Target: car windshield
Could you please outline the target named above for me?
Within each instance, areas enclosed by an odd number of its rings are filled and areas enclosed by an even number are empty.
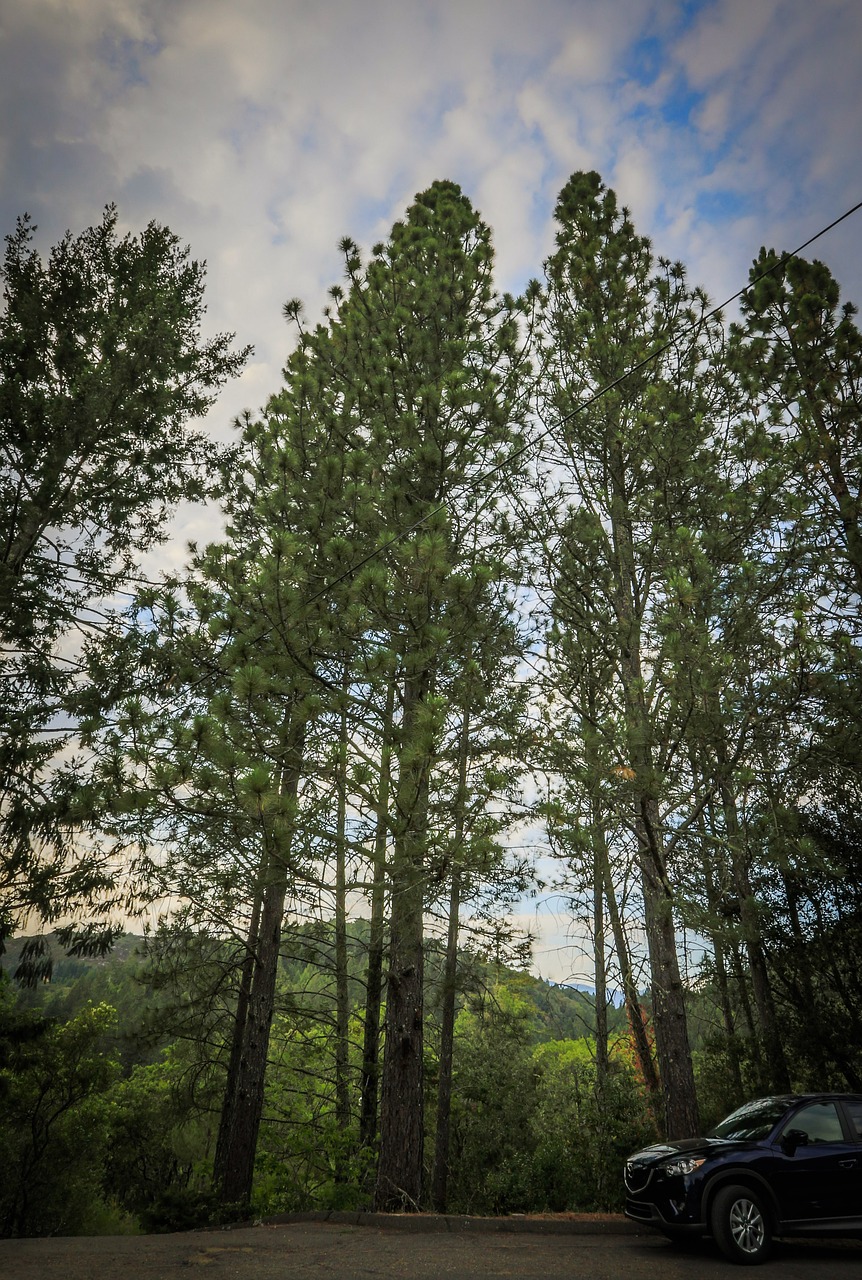
[[[748,1140],[758,1140],[766,1138],[788,1109],[788,1100],[784,1098],[767,1098],[757,1100],[742,1106],[710,1131],[707,1136],[725,1139]]]

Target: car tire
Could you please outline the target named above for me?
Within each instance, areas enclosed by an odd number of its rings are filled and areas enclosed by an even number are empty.
[[[770,1217],[762,1196],[748,1187],[732,1185],[720,1189],[715,1196],[710,1212],[710,1226],[712,1235],[723,1254],[734,1263],[745,1265],[755,1265],[765,1261],[772,1253],[772,1233]]]

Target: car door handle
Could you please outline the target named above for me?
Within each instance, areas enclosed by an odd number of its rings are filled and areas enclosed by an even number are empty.
[[[839,1161],[839,1166],[843,1168],[852,1168],[856,1166],[857,1160],[854,1158]]]

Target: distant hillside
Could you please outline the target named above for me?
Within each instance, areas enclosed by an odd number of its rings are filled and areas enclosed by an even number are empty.
[[[72,981],[94,967],[123,964],[133,955],[144,941],[142,937],[132,934],[124,934],[117,939],[110,954],[102,957],[70,957],[51,935],[46,935],[45,942],[52,959],[52,982],[64,982]],[[6,940],[5,951],[0,957],[0,969],[12,975],[18,967],[24,948],[32,939],[26,935]]]
[[[145,938],[127,933],[118,939],[112,951],[103,957],[68,957],[56,943],[50,941],[53,965],[52,980],[33,989],[17,987],[19,1003],[26,1007],[38,1007],[51,1016],[68,1018],[87,1001],[106,1001],[129,1012],[147,996],[144,972],[152,962],[144,954]],[[536,1042],[578,1038],[595,1033],[594,999],[590,993],[549,982],[522,971],[486,961],[466,950],[460,957],[458,1004],[480,1005],[493,997],[494,989],[500,984],[533,1008],[532,1038]],[[298,929],[286,936],[282,959],[283,993],[287,1003],[295,1007],[306,1005],[325,1007],[330,1003],[333,950],[332,927],[319,924]],[[363,919],[350,925],[348,962],[352,1003],[359,1005],[363,1000],[368,925]],[[430,1017],[439,1003],[444,953],[436,940],[428,939],[426,957],[426,997]],[[17,968],[27,937],[8,940],[5,954],[0,959],[0,969],[11,976]],[[621,1010],[609,1009],[612,1030],[624,1030],[625,1020]]]

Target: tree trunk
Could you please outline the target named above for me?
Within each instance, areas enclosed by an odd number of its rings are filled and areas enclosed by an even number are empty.
[[[219,1167],[214,1172],[214,1184],[222,1204],[247,1209],[251,1199],[257,1141],[264,1103],[265,1078],[285,902],[289,882],[288,850],[273,845],[266,860],[265,879],[261,894],[260,926],[240,1050],[232,1120],[226,1133]],[[290,762],[283,767],[281,795],[294,805],[297,796],[302,748],[300,742]]]
[[[743,963],[738,942],[735,938],[729,948],[731,970],[736,983],[736,989],[739,1006],[747,1031],[753,1061],[759,1079],[763,1079],[765,1075],[761,1043],[757,1034],[757,1030],[748,990],[746,967]]]
[[[757,905],[750,882],[746,855],[742,845],[736,801],[727,779],[726,766],[726,751],[721,743],[719,765],[722,771],[720,794],[731,860],[731,866],[735,888],[739,899],[741,930],[752,979],[752,987],[759,1026],[762,1037],[768,1077],[764,1084],[766,1088],[778,1092],[790,1092],[790,1077],[778,1027],[773,995],[762,942]]]
[[[641,797],[641,814],[636,822],[644,897],[646,929],[650,961],[653,1010],[658,1066],[665,1111],[665,1136],[670,1139],[696,1136],[699,1130],[699,1117],[689,1042],[683,989],[679,967],[672,903],[656,838],[657,816],[654,800]]]
[[[464,710],[459,748],[458,785],[455,807],[454,849],[450,893],[447,941],[442,1000],[438,1090],[432,1196],[435,1209],[442,1213],[446,1211],[451,1127],[451,1107],[459,918],[461,891],[461,860],[463,853],[467,799],[467,769],[470,745],[470,704]]]
[[[240,983],[233,1023],[231,1048],[214,1158],[213,1173],[213,1184],[217,1189],[224,1180],[228,1152],[231,1145],[233,1128],[235,1121],[240,1078],[240,1066],[243,1054],[252,982],[258,945],[261,905],[260,891],[256,888],[248,935],[245,946],[245,954],[240,971]],[[265,868],[261,865],[260,876],[262,882],[265,875]]]
[[[708,830],[701,824],[702,834],[701,847],[703,872],[707,903],[711,915],[716,922],[711,938],[715,963],[719,1002],[727,1045],[727,1058],[733,1085],[734,1098],[740,1105],[744,1099],[744,1094],[741,1070],[739,1040],[730,994],[727,959],[724,942],[719,934],[720,906],[721,893],[715,879],[714,868],[706,852],[708,845]]]
[[[605,943],[604,877],[600,861],[596,858],[593,865],[593,936],[595,987],[595,1019],[596,1075],[597,1090],[600,1097],[605,1093],[609,1071],[607,997],[607,985]]]
[[[657,1125],[660,1121],[658,1102],[660,1087],[633,970],[628,942],[614,891],[604,837],[600,835],[599,848],[601,852],[606,902],[614,939],[614,945],[620,967],[621,980],[627,1017],[634,1041],[635,1053],[640,1073],[648,1095],[650,1108]]]
[[[600,1097],[605,1093],[609,1070],[607,999],[607,973],[605,939],[605,875],[607,860],[607,850],[602,825],[604,816],[594,780],[589,788],[589,820],[593,861],[593,938],[595,989],[595,1029],[597,1091]],[[589,722],[582,721],[581,727],[589,776],[593,780],[598,778],[598,765],[591,726],[598,721],[596,682],[591,664],[586,673]]]
[[[374,847],[369,948],[366,981],[366,995],[360,1099],[360,1142],[364,1147],[373,1148],[377,1135],[377,1114],[379,1067],[380,1018],[382,998],[382,976],[383,970],[386,864],[386,851],[389,821],[390,759],[395,687],[391,678],[388,687],[382,735],[378,805]]]
[[[424,864],[430,763],[420,741],[424,728],[420,722],[428,681],[428,671],[406,674],[396,804],[396,829],[392,864],[390,958],[387,991],[384,1054],[381,1097],[380,1154],[374,1204],[376,1211],[418,1210],[422,1197],[424,1130],[423,1044],[424,1022],[423,993],[423,946]]]
[[[346,836],[347,788],[346,783],[347,761],[347,722],[346,701],[349,678],[349,671],[345,663],[342,686],[343,701],[340,721],[339,754],[337,765],[336,879],[335,890],[335,920],[336,1045],[335,1059],[336,1122],[343,1134],[349,1129],[351,1116],[349,1081],[349,999],[347,945],[346,872],[347,841]],[[336,1181],[343,1181],[344,1173],[339,1159],[336,1169]]]
[[[451,1140],[451,1100],[452,1096],[455,1002],[457,979],[457,955],[461,885],[461,869],[454,866],[450,894],[447,946],[444,976],[437,1106],[432,1194],[433,1207],[440,1213],[446,1213],[448,1191],[449,1159]]]
[[[618,630],[620,674],[624,698],[627,743],[635,791],[635,827],[643,893],[653,1001],[653,1015],[658,1066],[665,1107],[665,1134],[670,1138],[693,1136],[698,1132],[699,1119],[683,991],[676,944],[672,894],[668,878],[659,819],[658,795],[659,783],[654,765],[653,730],[646,699],[641,656],[641,617],[643,608],[637,577],[631,520],[626,498],[625,469],[620,440],[615,440],[611,449],[611,515],[617,577],[614,604]]]

